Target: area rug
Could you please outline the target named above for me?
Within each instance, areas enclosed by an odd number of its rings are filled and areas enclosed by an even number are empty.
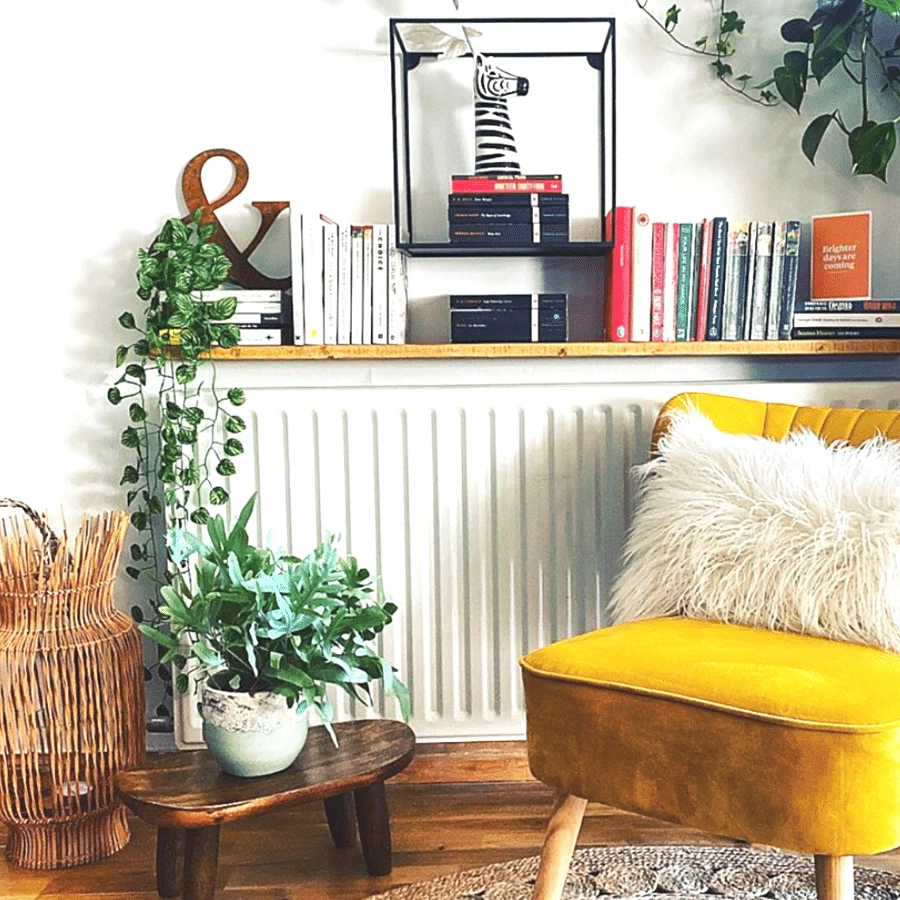
[[[617,847],[582,849],[575,853],[562,900],[593,900],[616,897],[625,900],[699,900],[716,897],[737,900],[815,900],[814,869],[811,859],[780,852],[737,847],[662,846],[658,847]],[[471,870],[373,895],[369,900],[530,900],[539,860],[538,856]],[[855,900],[900,900],[900,875],[855,867]]]

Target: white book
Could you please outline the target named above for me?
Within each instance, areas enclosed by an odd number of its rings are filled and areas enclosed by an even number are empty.
[[[338,344],[338,226],[335,222],[325,221],[323,225],[323,295],[324,317],[324,343],[330,345]]]
[[[373,309],[372,338],[374,344],[386,344],[388,340],[388,295],[387,224],[375,224],[373,228],[373,298],[372,303]]]
[[[767,333],[767,317],[769,302],[773,245],[773,227],[771,222],[758,222],[757,227],[755,253],[755,267],[752,298],[752,309],[751,328],[749,336],[751,340],[765,340]]]
[[[373,300],[373,226],[366,224],[363,228],[363,327],[362,344],[372,344]]]
[[[815,312],[813,313],[795,313],[793,317],[794,327],[814,327],[858,329],[863,328],[900,328],[900,313],[880,312],[869,313],[825,312]]]
[[[338,228],[338,300],[338,330],[337,343],[342,344],[351,344],[351,254],[350,250],[351,232],[351,226],[342,224]]]
[[[364,292],[363,263],[363,226],[355,226],[351,227],[351,344],[363,344],[363,296]]]
[[[390,344],[405,344],[407,331],[407,287],[404,255],[396,246],[396,227],[391,223],[388,227],[388,325],[388,339]]]
[[[652,233],[651,219],[645,212],[635,211],[634,217],[631,328],[630,340],[636,342],[645,342],[650,340],[651,301]]]
[[[303,222],[304,216],[292,206],[289,213],[290,231],[290,242],[292,293],[293,345],[301,345],[305,343],[305,338],[303,302],[304,296],[303,237]]]
[[[266,325],[273,328],[280,326],[282,319],[280,311],[269,313],[238,311],[226,321],[230,324],[243,325]]]
[[[663,341],[675,341],[676,337],[677,276],[678,272],[679,240],[678,229],[670,223],[666,230],[665,265],[663,296]]]
[[[318,214],[304,214],[302,226],[303,240],[303,274],[304,296],[303,300],[304,320],[304,340],[306,344],[324,344],[323,269],[323,222]]]
[[[280,306],[281,290],[245,289],[217,289],[199,292],[201,301],[212,302],[229,297],[235,297],[238,303],[238,308],[245,306],[267,305],[276,304]]]
[[[259,346],[266,345],[277,346],[281,345],[281,328],[275,328],[271,329],[265,328],[248,327],[242,328],[240,328],[241,338],[239,342],[239,346]]]
[[[767,340],[779,340],[780,320],[785,256],[787,233],[787,221],[780,220],[773,223],[772,258],[768,304],[766,335]]]

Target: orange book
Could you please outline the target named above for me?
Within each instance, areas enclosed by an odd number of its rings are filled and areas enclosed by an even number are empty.
[[[836,214],[812,217],[811,273],[811,300],[871,300],[871,212],[860,212]]]

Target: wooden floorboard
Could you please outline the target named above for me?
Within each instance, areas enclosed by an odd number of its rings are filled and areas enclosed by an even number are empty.
[[[316,803],[223,826],[217,897],[250,900],[358,900],[382,890],[462,870],[538,853],[551,802],[549,789],[532,780],[473,784],[389,784],[395,854],[393,875],[381,878],[367,877],[359,851],[337,850],[331,845],[321,804]],[[101,898],[105,900],[155,900],[153,829],[132,818],[133,840],[120,854],[96,864],[52,873],[23,872],[0,862],[0,896],[6,900],[35,900],[39,898]],[[692,843],[697,844],[728,843],[684,828],[590,804],[579,845]],[[900,855],[875,858],[870,864],[900,871]]]

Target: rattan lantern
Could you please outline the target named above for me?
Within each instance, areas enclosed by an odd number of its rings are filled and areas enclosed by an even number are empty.
[[[76,535],[57,538],[32,510],[14,501],[0,501],[0,505],[21,507],[33,521],[19,515],[0,519],[0,821],[8,826],[7,857],[14,865],[35,869],[63,868],[96,861],[121,849],[131,837],[123,806],[114,798],[114,773],[139,763],[143,755],[144,688],[140,638],[130,618],[113,607],[112,592],[128,521],[126,513],[110,512],[83,519]]]

